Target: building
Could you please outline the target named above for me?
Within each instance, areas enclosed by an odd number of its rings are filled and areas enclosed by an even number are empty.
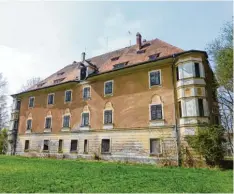
[[[217,102],[213,85],[214,76],[209,64],[206,52],[195,50],[185,51],[160,40],[156,39],[150,41],[142,40],[141,33],[136,34],[136,44],[128,47],[88,59],[84,58],[86,53],[82,53],[82,58],[80,62],[75,61],[24,92],[12,95],[14,102],[9,139],[9,154],[27,155],[33,153],[39,156],[52,154],[61,157],[75,158],[80,157],[86,158],[99,157],[106,160],[132,161],[150,163],[158,163],[164,161],[170,161],[174,164],[178,164],[178,154],[180,146],[183,142],[184,136],[194,134],[197,126],[203,123],[213,123],[218,122]]]

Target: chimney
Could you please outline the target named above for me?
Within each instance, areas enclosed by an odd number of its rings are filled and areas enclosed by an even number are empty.
[[[136,35],[136,42],[139,50],[140,50],[142,45],[141,38],[141,34],[138,32]]]
[[[82,52],[81,55],[81,61],[84,62],[85,60],[85,54],[86,56],[85,52]]]

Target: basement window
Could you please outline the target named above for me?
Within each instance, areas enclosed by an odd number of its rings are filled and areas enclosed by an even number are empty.
[[[115,61],[119,59],[119,55],[118,57],[115,57],[111,58],[111,61]]]
[[[44,140],[43,151],[48,151],[49,149],[49,140]]]
[[[77,152],[77,150],[78,140],[71,140],[71,143],[70,152]]]
[[[59,142],[58,148],[58,152],[62,152],[63,150],[63,140],[60,139]]]
[[[101,153],[105,153],[103,154],[107,153],[110,153],[110,139],[102,139],[101,146]]]
[[[143,50],[139,50],[138,49],[137,54],[141,54],[145,53],[146,50],[145,49]]]
[[[29,140],[25,140],[25,146],[24,150],[26,151],[29,150]]]
[[[86,138],[84,141],[84,153],[87,154],[88,152],[88,140]]]
[[[63,81],[65,78],[62,78],[54,80],[54,84],[57,84]]]
[[[161,152],[161,144],[160,139],[150,139],[150,154],[155,155],[162,153]]]

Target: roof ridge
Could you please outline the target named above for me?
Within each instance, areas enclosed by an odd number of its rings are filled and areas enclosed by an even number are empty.
[[[164,44],[166,44],[177,49],[179,49],[183,51],[185,50],[178,47],[168,43],[169,42],[165,42],[165,41],[158,38],[153,39],[156,40],[157,40],[163,43]]]

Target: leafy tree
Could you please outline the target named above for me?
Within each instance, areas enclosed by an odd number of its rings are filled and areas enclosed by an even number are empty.
[[[214,40],[208,45],[207,50],[209,55],[215,64],[214,68],[215,70],[215,74],[219,86],[218,91],[218,96],[217,94],[219,105],[221,118],[221,122],[226,131],[228,139],[229,144],[232,152],[233,152],[233,143],[232,139],[233,129],[233,76],[233,22],[228,22],[224,24],[222,30],[221,28],[221,33],[219,37]]]
[[[0,154],[4,154],[6,152],[7,148],[7,130],[6,129],[2,129],[0,132]]]

